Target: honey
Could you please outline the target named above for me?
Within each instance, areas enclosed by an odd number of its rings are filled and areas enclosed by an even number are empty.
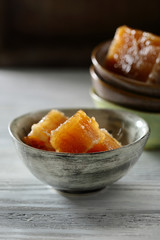
[[[93,145],[99,142],[101,137],[101,133],[99,129],[99,125],[98,124],[94,118],[89,118],[84,111],[80,110],[77,113],[67,120],[67,121],[54,131],[51,132],[51,141],[50,139],[51,144],[54,149],[59,152],[78,153],[84,153],[88,151]]]
[[[31,131],[28,136],[24,137],[24,142],[29,145],[36,148],[49,151],[63,152],[72,153],[89,153],[93,152],[106,151],[114,149],[121,147],[121,144],[115,139],[104,129],[100,129],[99,125],[94,117],[90,117],[82,110],[77,111],[74,115],[69,118],[59,111],[53,109],[37,123],[32,125]]]
[[[150,33],[139,30],[133,29],[126,26],[122,26],[117,29],[113,40],[109,48],[105,61],[105,65],[107,69],[118,74],[143,82],[160,83],[160,78],[156,71],[160,71],[160,37]]]
[[[62,112],[61,112],[57,110],[51,110],[48,114],[41,119],[38,123],[32,125],[31,132],[24,138],[24,142],[29,145],[31,146],[45,150],[49,150],[53,151],[54,150],[50,143],[50,132],[55,129],[61,124],[68,119],[67,118]]]
[[[122,146],[117,140],[110,135],[106,129],[101,129],[102,135],[101,140],[91,148],[88,152],[94,152],[107,151],[119,148]]]

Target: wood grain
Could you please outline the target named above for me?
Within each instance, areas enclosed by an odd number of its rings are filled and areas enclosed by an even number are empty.
[[[2,183],[0,185],[0,194],[1,198],[0,205],[0,235],[0,239],[3,239],[6,230],[9,240],[12,232],[15,239],[51,239],[79,239],[83,236],[89,239],[98,237],[100,239],[105,239],[106,236],[117,237],[112,239],[116,239],[127,236],[133,237],[138,239],[140,235],[144,237],[149,237],[151,233],[154,234],[159,231],[160,217],[159,198],[160,200],[160,185],[140,185],[115,184],[107,189],[96,193],[80,195],[61,194],[40,184],[13,183],[5,189],[6,184]]]

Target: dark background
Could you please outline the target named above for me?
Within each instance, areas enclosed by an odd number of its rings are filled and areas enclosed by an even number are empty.
[[[90,63],[90,57],[92,49],[101,42],[112,38],[118,26],[125,24],[131,27],[147,31],[160,35],[160,19],[159,14],[160,4],[159,0],[146,1],[135,0],[131,1],[123,0],[116,1],[110,0],[0,0],[0,67],[29,66],[73,67],[89,67]]]

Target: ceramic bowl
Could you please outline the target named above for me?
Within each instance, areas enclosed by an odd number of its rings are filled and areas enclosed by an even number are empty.
[[[102,189],[107,185],[112,183],[124,176],[131,166],[133,166],[140,156],[143,150],[149,135],[149,128],[146,122],[136,115],[121,111],[101,109],[83,109],[90,117],[94,116],[98,122],[101,128],[105,128],[118,140],[122,143],[123,147],[113,150],[104,152],[76,154],[51,152],[37,149],[27,145],[22,141],[23,137],[27,135],[31,128],[32,124],[38,122],[50,110],[45,110],[26,114],[15,119],[9,124],[9,131],[14,141],[17,150],[25,164],[35,177],[48,185],[49,185],[60,191],[70,192],[74,193],[87,192]],[[58,109],[63,112],[68,116],[72,115],[79,109]]]
[[[109,132],[123,144],[121,148],[109,151],[94,153],[75,154],[51,152],[37,149],[27,145],[22,141],[23,137],[27,135],[31,128],[32,124],[40,120],[50,110],[45,110],[26,114],[15,119],[9,124],[9,131],[14,141],[17,150],[26,165],[33,175],[46,184],[51,186],[60,191],[75,193],[87,192],[101,189],[110,184],[116,181],[125,175],[129,169],[133,166],[140,156],[143,150],[149,135],[149,128],[146,122],[141,118],[133,114],[121,111],[101,109],[83,109],[90,117],[94,116],[99,123],[100,127],[108,129]],[[72,115],[79,109],[58,109],[63,112],[68,116]]]
[[[107,70],[105,67],[105,58],[109,48],[111,41],[107,41],[105,42],[100,44],[94,48],[91,55],[91,59],[96,71],[101,78],[108,83],[113,85],[114,86],[124,89],[128,91],[137,93],[143,95],[158,97],[160,97],[160,85],[158,84],[148,84],[129,78],[119,75]]]
[[[101,97],[106,100],[112,101],[114,103],[119,104],[126,107],[133,108],[139,110],[147,111],[152,112],[159,112],[160,110],[160,98],[151,97],[129,92],[129,91],[124,90],[107,83],[103,80],[97,75],[93,66],[91,66],[90,71],[91,78],[93,86],[97,94]]]
[[[145,144],[145,149],[150,150],[156,149],[160,149],[160,111],[159,113],[155,112],[154,114],[154,112],[140,111],[129,108],[124,107],[118,104],[116,104],[110,101],[108,101],[102,98],[96,93],[94,89],[91,89],[90,92],[91,97],[96,107],[101,109],[105,108],[104,109],[120,110],[135,114],[143,118],[148,124],[151,130],[149,138],[146,145]]]

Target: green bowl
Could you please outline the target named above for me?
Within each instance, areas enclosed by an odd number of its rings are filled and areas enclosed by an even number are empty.
[[[143,118],[148,124],[150,128],[151,134],[150,132],[150,136],[146,144],[145,149],[149,150],[160,149],[160,113],[146,112],[136,110],[129,108],[123,107],[117,104],[115,104],[109,101],[105,100],[97,95],[94,89],[92,88],[90,91],[90,95],[94,103],[97,108],[104,108],[111,109],[115,110],[118,109],[130,112],[135,114]]]

